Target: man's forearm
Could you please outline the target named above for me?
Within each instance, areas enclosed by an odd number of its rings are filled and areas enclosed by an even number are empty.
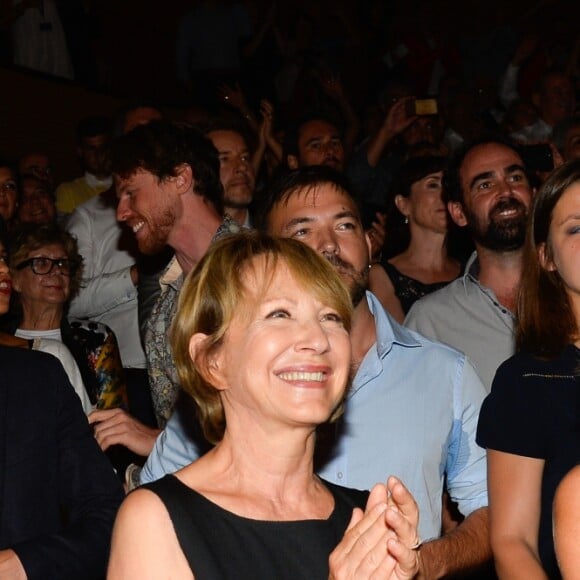
[[[435,540],[427,542],[420,549],[421,572],[419,577],[426,580],[430,580],[461,572],[468,571],[484,563],[492,557],[489,535],[488,508],[481,508],[470,514],[462,523],[449,533]]]

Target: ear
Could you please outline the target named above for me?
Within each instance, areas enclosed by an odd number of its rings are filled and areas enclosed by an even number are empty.
[[[454,223],[460,227],[466,226],[468,222],[464,212],[462,204],[460,202],[450,201],[447,205],[449,213]]]
[[[298,169],[299,165],[297,157],[293,155],[287,155],[287,164],[288,166],[291,170]]]
[[[186,163],[182,163],[175,168],[176,174],[173,179],[177,189],[177,194],[182,194],[187,192],[191,190],[193,186],[193,175],[192,170],[190,165]]]
[[[544,242],[539,245],[537,249],[538,257],[540,265],[544,270],[549,271],[556,271],[556,266],[551,258],[549,249],[547,244]]]
[[[196,366],[197,370],[205,381],[213,386],[218,390],[225,390],[227,386],[222,372],[223,368],[223,362],[220,355],[221,351],[219,348],[214,352],[209,354],[204,344],[209,337],[204,333],[196,333],[190,338],[189,347],[189,351],[190,357]]]
[[[398,210],[404,217],[408,217],[408,210],[409,200],[403,196],[401,195],[397,195],[394,200],[394,202]]]
[[[372,243],[369,235],[368,232],[365,232],[365,239],[367,247],[369,263],[369,269],[372,262]]]

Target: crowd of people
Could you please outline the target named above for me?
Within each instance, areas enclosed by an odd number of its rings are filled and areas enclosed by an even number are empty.
[[[520,39],[487,98],[466,74],[460,80],[441,44],[425,62],[411,37],[391,53],[376,95],[361,107],[349,99],[350,87],[328,68],[328,52],[302,61],[299,86],[316,98],[284,103],[259,83],[193,56],[197,47],[182,35],[182,72],[193,101],[177,115],[148,100],[130,100],[111,118],[95,114],[78,121],[75,149],[83,174],[72,180],[56,184],[49,151],[30,150],[17,159],[0,159],[0,579],[243,578],[576,578],[580,569],[580,499],[577,489],[580,459],[580,281],[578,273],[580,218],[580,113],[576,112],[578,43],[558,45],[528,35]],[[240,35],[252,30],[236,3],[203,2],[182,22],[182,32],[235,10]],[[275,34],[273,10],[253,42]],[[419,2],[419,20],[428,32],[428,3]],[[308,44],[308,30],[297,27],[297,40]]]

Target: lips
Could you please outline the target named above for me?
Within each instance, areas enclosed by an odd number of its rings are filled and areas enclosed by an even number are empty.
[[[339,160],[335,157],[329,157],[331,158],[327,158],[324,160],[324,164],[333,168],[340,168],[341,164]]]
[[[275,373],[278,378],[288,383],[301,387],[321,387],[325,385],[330,374],[330,367],[322,365],[301,365],[298,367],[282,369]]]
[[[490,213],[490,218],[492,219],[496,217],[505,218],[510,218],[525,214],[526,210],[525,206],[519,201],[513,198],[512,198],[499,201]]]
[[[278,374],[279,378],[289,381],[297,381],[318,382],[322,382],[326,378],[326,374],[322,372],[312,372],[295,371],[291,372],[285,372]]]
[[[10,279],[1,279],[0,282],[0,294],[9,295],[11,295],[10,294],[12,290],[12,283]]]

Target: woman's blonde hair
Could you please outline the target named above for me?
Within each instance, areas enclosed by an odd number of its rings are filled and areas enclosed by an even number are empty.
[[[211,355],[220,347],[234,314],[238,312],[247,293],[246,276],[249,268],[256,267],[256,257],[263,257],[264,291],[274,275],[278,264],[282,262],[301,286],[323,304],[333,307],[342,318],[346,329],[350,330],[352,303],[347,289],[334,269],[325,259],[303,243],[291,239],[277,238],[255,231],[249,231],[228,236],[214,243],[197,266],[188,276],[180,293],[178,307],[171,334],[171,342],[177,371],[182,387],[196,402],[201,426],[208,441],[215,444],[222,439],[225,429],[225,418],[220,393],[208,380],[207,365]],[[190,355],[190,338],[198,332],[207,335],[193,361]]]

